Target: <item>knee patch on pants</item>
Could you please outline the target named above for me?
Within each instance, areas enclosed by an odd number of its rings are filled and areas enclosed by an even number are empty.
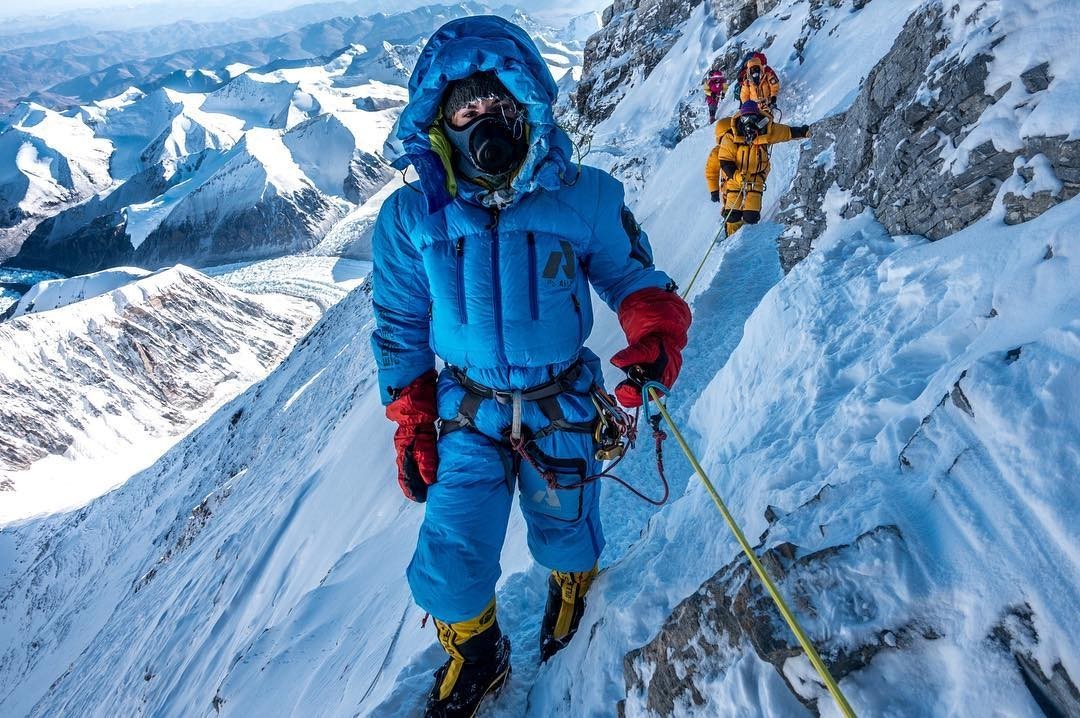
[[[727,222],[732,224],[739,223],[744,221],[744,211],[737,209],[733,209],[726,215],[727,219]]]
[[[740,213],[742,221],[748,224],[755,224],[759,222],[760,218],[760,212],[755,210],[745,210]]]

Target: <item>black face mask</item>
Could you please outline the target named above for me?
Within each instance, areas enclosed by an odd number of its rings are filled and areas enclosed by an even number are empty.
[[[740,135],[744,137],[747,141],[752,142],[768,128],[769,119],[762,115],[742,115],[736,121],[736,128]]]
[[[444,122],[444,128],[449,139],[460,154],[481,174],[495,177],[507,174],[518,167],[526,155],[527,149],[523,124],[520,119],[508,123],[504,118],[499,115],[489,113],[477,117],[460,129],[456,129]]]
[[[762,76],[761,70],[757,68],[753,68],[750,72],[750,76],[753,83],[756,84],[760,83]]]

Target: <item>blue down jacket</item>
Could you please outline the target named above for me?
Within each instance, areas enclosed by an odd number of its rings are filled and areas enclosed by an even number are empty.
[[[377,326],[372,339],[384,404],[390,402],[390,388],[401,388],[434,366],[434,355],[466,371],[476,382],[502,389],[517,389],[540,384],[579,358],[593,323],[589,283],[613,310],[634,290],[669,285],[670,277],[654,268],[648,239],[625,206],[622,185],[603,170],[574,165],[569,137],[555,123],[552,107],[557,95],[556,83],[531,40],[521,29],[498,17],[480,16],[450,22],[428,41],[409,82],[410,101],[400,117],[397,134],[406,152],[396,166],[414,165],[421,185],[398,189],[382,207],[373,235],[373,295]],[[526,108],[531,148],[513,181],[510,200],[499,209],[484,207],[482,187],[453,178],[445,141],[434,127],[447,82],[491,70]]]

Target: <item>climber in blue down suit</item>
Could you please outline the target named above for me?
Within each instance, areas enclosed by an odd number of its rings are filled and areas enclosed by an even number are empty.
[[[629,343],[611,362],[632,374],[615,389],[623,406],[640,406],[641,381],[651,378],[670,386],[678,374],[691,316],[669,276],[655,268],[647,237],[625,205],[622,185],[607,173],[575,162],[571,141],[552,116],[558,88],[534,44],[522,29],[498,17],[478,16],[448,22],[431,37],[415,65],[397,132],[405,151],[395,166],[414,166],[420,182],[400,188],[384,203],[374,230],[372,291],[377,324],[372,341],[386,415],[399,424],[395,437],[399,483],[406,496],[427,506],[407,576],[416,602],[431,614],[449,660],[437,671],[426,709],[428,716],[471,716],[483,699],[502,684],[509,670],[510,642],[497,625],[495,602],[500,556],[515,490],[528,527],[528,546],[536,561],[552,571],[539,645],[544,661],[569,641],[577,627],[604,542],[600,519],[598,482],[562,489],[600,471],[593,431],[598,413],[589,393],[602,385],[600,361],[584,344],[593,324],[590,285],[618,316]],[[436,355],[447,364],[437,375]]]

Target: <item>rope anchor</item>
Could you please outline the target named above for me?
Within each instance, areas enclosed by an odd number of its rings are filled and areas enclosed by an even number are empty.
[[[696,472],[774,603],[836,703],[841,713],[847,718],[855,718],[855,714],[839,686],[807,635],[750,545],[740,527],[722,499],[660,398],[670,392],[661,384],[652,381],[642,384],[642,396],[646,419],[659,431],[659,418],[663,418],[677,442]],[[651,414],[648,408],[650,401],[655,403],[659,413]],[[658,441],[657,449],[659,457],[660,446]]]

